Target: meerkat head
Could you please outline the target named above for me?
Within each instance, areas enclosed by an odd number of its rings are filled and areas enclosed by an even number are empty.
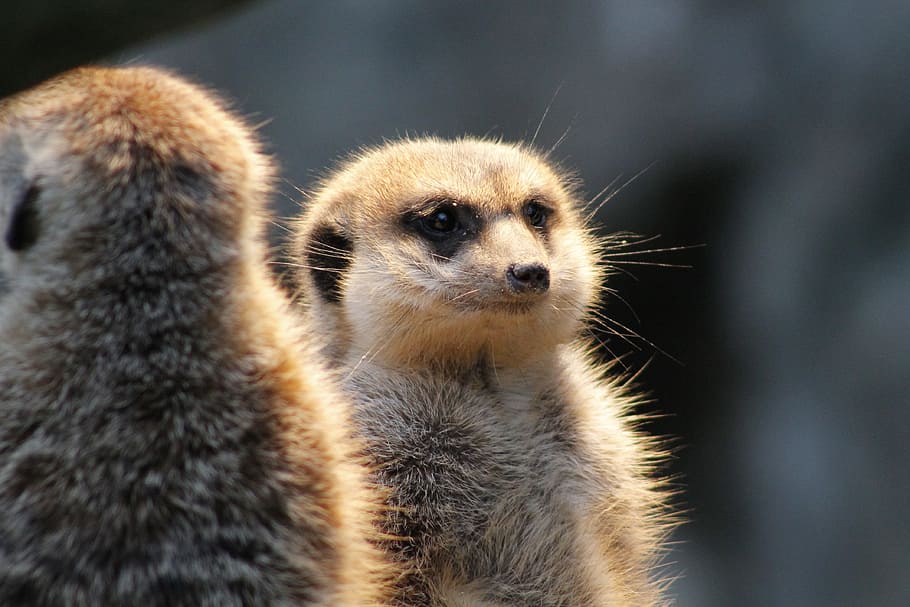
[[[79,68],[0,103],[0,261],[12,282],[76,282],[107,271],[125,275],[154,271],[179,257],[193,264],[229,248],[239,241],[238,232],[256,226],[247,220],[259,210],[246,202],[262,200],[272,169],[247,130],[225,111],[218,100],[200,88],[152,67]]]
[[[316,324],[328,327],[330,346],[356,358],[366,355],[398,364],[468,363],[488,355],[494,365],[543,353],[574,338],[599,282],[592,242],[581,217],[572,179],[526,146],[472,139],[452,141],[424,139],[395,142],[360,154],[341,166],[314,194],[297,228],[293,252]]]

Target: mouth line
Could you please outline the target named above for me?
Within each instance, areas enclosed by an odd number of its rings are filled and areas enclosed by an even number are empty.
[[[461,311],[480,312],[504,312],[514,314],[527,313],[541,304],[543,301],[543,297],[528,297],[498,298],[482,297],[469,299],[456,297],[446,301],[447,304],[452,306]]]
[[[453,290],[442,293],[423,288],[412,290],[414,301],[412,305],[421,308],[427,305],[434,306],[442,306],[458,313],[487,313],[526,314],[543,305],[551,299],[549,290],[544,292],[514,293],[506,289],[483,293],[479,288],[457,291]],[[416,304],[423,299],[424,304]],[[429,301],[436,302],[429,305]]]

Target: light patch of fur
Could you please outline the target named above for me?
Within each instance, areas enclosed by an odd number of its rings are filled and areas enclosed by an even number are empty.
[[[0,603],[7,605],[369,605],[380,601],[381,558],[368,540],[375,505],[347,431],[348,403],[316,356],[276,286],[266,274],[262,224],[274,168],[251,133],[214,95],[156,68],[82,68],[0,103],[0,235],[15,229],[15,209],[30,187],[39,188],[34,203],[38,234],[34,244],[16,251],[0,245],[0,260],[8,274],[10,291],[0,307]]]
[[[634,403],[623,386],[606,378],[606,369],[587,353],[584,325],[600,291],[599,244],[584,224],[573,178],[527,146],[467,138],[455,141],[428,138],[393,142],[356,154],[320,183],[294,226],[293,255],[307,317],[319,329],[356,405],[355,420],[381,482],[392,488],[391,506],[383,531],[395,538],[386,547],[411,569],[399,582],[399,603],[450,607],[521,605],[580,607],[663,604],[655,564],[667,524],[662,486],[654,477],[654,465],[663,453],[635,429],[628,412]],[[435,201],[471,205],[483,220],[483,229],[447,259],[441,259],[423,238],[402,226],[402,217],[409,209],[433,206]],[[349,240],[352,246],[339,273],[339,301],[322,296],[307,261],[316,234],[327,226]],[[550,286],[545,295],[521,299],[508,292],[505,270],[513,263],[541,263],[550,269]],[[539,199],[552,209],[546,231],[535,230],[522,215],[522,204]]]

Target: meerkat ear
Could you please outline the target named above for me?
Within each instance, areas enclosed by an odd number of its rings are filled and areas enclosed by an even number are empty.
[[[38,239],[40,227],[39,217],[36,203],[41,191],[40,187],[33,182],[22,195],[20,199],[14,206],[12,210],[10,222],[5,235],[5,242],[12,251],[22,251],[32,246]]]
[[[321,297],[326,301],[332,303],[339,303],[342,297],[341,288],[341,282],[344,274],[352,262],[353,241],[345,234],[340,226],[334,223],[324,223],[315,227],[306,243],[304,253],[305,263]]]

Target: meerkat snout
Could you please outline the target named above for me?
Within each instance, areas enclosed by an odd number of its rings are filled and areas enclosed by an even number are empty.
[[[532,293],[540,294],[544,293],[549,289],[550,279],[550,273],[548,268],[544,265],[540,263],[521,263],[510,265],[506,272],[506,276],[509,286],[514,292],[519,294]]]

